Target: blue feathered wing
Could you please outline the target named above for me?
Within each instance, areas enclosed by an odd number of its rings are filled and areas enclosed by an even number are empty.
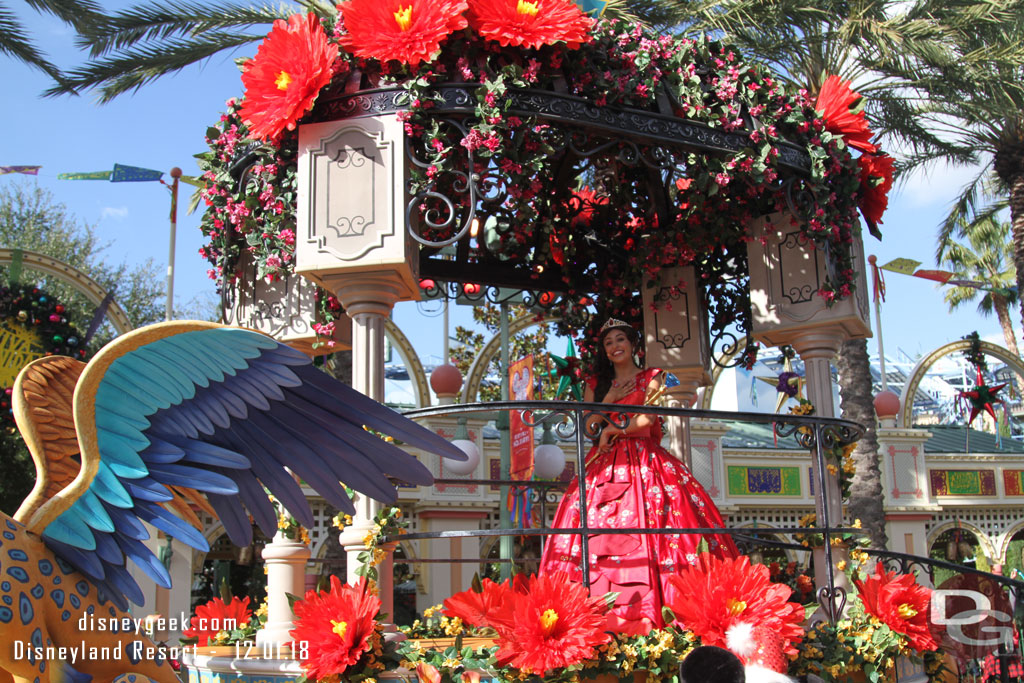
[[[203,323],[163,323],[118,338],[85,367],[73,396],[82,467],[74,483],[38,510],[32,521],[51,550],[90,577],[125,609],[129,600],[142,605],[143,594],[126,569],[127,558],[136,563],[160,586],[171,587],[167,570],[143,542],[149,537],[143,521],[203,552],[210,548],[201,533],[163,506],[173,498],[168,486],[202,491],[235,544],[245,546],[252,542],[250,515],[268,536],[277,530],[277,512],[265,493],[268,489],[303,526],[312,527],[315,520],[293,472],[339,510],[355,512],[344,486],[385,503],[396,500],[394,481],[430,486],[433,476],[416,458],[367,429],[448,458],[463,460],[465,455],[441,437],[314,368],[308,357],[259,333]],[[65,510],[53,513],[63,497]]]

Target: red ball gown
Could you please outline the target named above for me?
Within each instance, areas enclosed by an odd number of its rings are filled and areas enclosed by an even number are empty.
[[[593,528],[724,528],[722,517],[706,492],[682,462],[660,445],[662,433],[657,422],[643,433],[617,438],[609,451],[599,453],[595,444],[586,457],[586,490],[589,526]],[[646,618],[656,627],[664,625],[661,615],[667,578],[679,568],[696,563],[701,535],[640,534],[590,535],[589,542],[591,594],[619,593],[614,613],[622,619],[633,622]],[[577,580],[582,580],[581,536],[555,535],[548,538],[539,571],[544,572],[566,571]],[[554,521],[554,528],[579,528],[579,493],[577,480],[573,479],[557,510]],[[638,372],[632,392],[614,403],[618,405],[644,405],[648,384],[661,370],[651,368]],[[705,536],[710,553],[720,557],[735,557],[739,552],[728,534]]]

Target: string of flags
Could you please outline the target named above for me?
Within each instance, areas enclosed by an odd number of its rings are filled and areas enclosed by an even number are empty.
[[[982,291],[986,291],[1008,297],[1016,293],[1016,286],[1009,288],[992,287],[988,282],[955,278],[955,273],[938,269],[920,269],[921,262],[906,258],[897,258],[881,266],[873,264],[873,287],[875,299],[885,301],[885,282],[881,271],[884,270],[929,280],[945,285],[974,288]]]
[[[146,168],[119,164],[115,163],[112,170],[102,171],[63,173],[58,174],[57,178],[61,180],[107,180],[111,182],[151,182],[155,181],[167,184],[162,179],[164,172]],[[0,167],[0,175],[13,174],[20,174],[38,176],[42,165],[9,165]],[[201,188],[205,185],[201,178],[183,175],[178,179],[184,183]]]

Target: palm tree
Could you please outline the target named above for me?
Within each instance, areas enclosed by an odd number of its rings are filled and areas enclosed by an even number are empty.
[[[41,70],[52,77],[56,82],[61,82],[61,73],[34,45],[25,28],[8,6],[0,1],[0,52],[8,55],[28,65]],[[98,14],[100,8],[91,0],[28,0],[28,4],[35,10],[51,14],[79,30]]]
[[[296,0],[292,3],[252,5],[229,2],[205,4],[193,3],[151,3],[141,4],[108,16],[100,16],[80,27],[76,45],[89,50],[90,61],[67,72],[63,80],[43,94],[50,96],[96,91],[98,102],[105,103],[124,93],[134,91],[160,77],[198,63],[225,50],[232,50],[264,39],[276,19],[284,19],[297,12],[312,12],[323,19],[333,19],[337,14],[335,3],[322,0]],[[609,0],[605,14],[627,18],[641,17],[653,21],[664,20],[667,14],[655,0],[636,2]]]
[[[893,62],[904,64],[916,56],[939,63],[949,52],[950,41],[969,28],[968,15],[975,23],[998,22],[1008,18],[992,7],[979,15],[977,3],[967,0],[920,1],[912,5],[891,0],[827,0],[812,3],[801,0],[666,0],[666,4],[675,7],[686,32],[719,32],[749,58],[762,59],[793,89],[806,89],[813,97],[830,74],[853,82],[854,89],[865,97],[874,128],[900,140],[920,138],[922,146],[934,147],[943,143],[915,119],[916,110],[925,106],[916,99],[920,94],[912,77],[883,67]],[[865,339],[844,342],[837,358],[843,416],[868,427],[853,455],[857,468],[851,487],[848,509],[852,517],[861,519],[874,547],[886,547],[885,520],[873,400],[873,385]],[[945,21],[934,19],[940,11]]]
[[[993,217],[985,217],[969,225],[961,224],[960,234],[968,240],[966,244],[948,238],[940,243],[937,254],[939,264],[952,270],[955,279],[982,282],[987,286],[985,290],[967,286],[957,286],[946,289],[945,298],[951,310],[969,302],[978,301],[978,311],[985,316],[995,313],[1003,332],[1006,348],[1016,356],[1020,355],[1008,306],[1017,303],[1018,291],[1013,287],[1016,283],[1016,270],[1014,266],[1009,223],[997,220]],[[1024,380],[1018,378],[1018,386],[1024,387]]]
[[[937,139],[916,145],[905,163],[907,168],[926,167],[939,162],[971,168],[975,175],[964,187],[939,230],[940,244],[965,225],[980,224],[1008,206],[1009,211],[1017,289],[1024,287],[1024,67],[1020,58],[1003,59],[1003,52],[1016,49],[1024,43],[1024,14],[998,27],[988,26],[960,37],[954,55],[990,54],[987,59],[944,66],[929,62],[912,63],[904,66],[918,77],[917,87],[928,97],[919,101],[918,114],[923,124],[935,130]]]

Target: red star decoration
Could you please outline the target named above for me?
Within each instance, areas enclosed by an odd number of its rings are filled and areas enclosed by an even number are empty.
[[[1006,383],[994,386],[990,386],[986,385],[979,369],[975,388],[971,391],[960,391],[959,396],[968,400],[971,406],[971,412],[967,423],[971,425],[978,414],[983,410],[989,413],[995,422],[996,420],[993,404],[1003,401],[997,396],[998,392],[1006,386]]]

